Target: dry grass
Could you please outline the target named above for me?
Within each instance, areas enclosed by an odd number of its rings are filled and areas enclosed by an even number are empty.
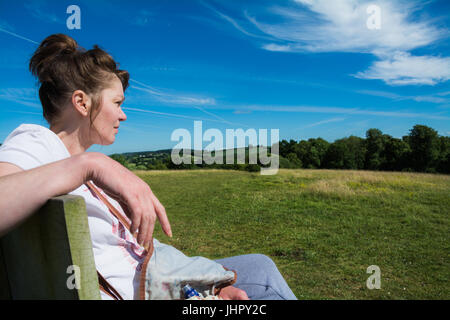
[[[389,194],[396,191],[405,190],[414,191],[415,189],[428,188],[446,188],[446,183],[450,183],[450,176],[444,175],[413,173],[373,171],[341,170],[285,170],[281,169],[279,175],[285,183],[293,185],[297,180],[297,187],[305,192],[318,195],[329,195],[339,197],[349,197],[361,195],[378,194]]]

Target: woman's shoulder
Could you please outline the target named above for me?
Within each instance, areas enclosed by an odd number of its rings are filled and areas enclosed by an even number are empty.
[[[59,139],[51,130],[43,126],[36,124],[21,124],[10,133],[4,141],[0,149],[0,150],[4,150],[10,147],[15,149],[20,148],[25,149],[29,148],[33,149],[39,146],[42,150],[43,147],[44,149],[51,148],[55,141],[55,139]]]
[[[48,134],[49,129],[43,126],[36,124],[21,124],[10,133],[5,140],[4,143],[6,143],[12,139],[16,137],[20,136],[21,138],[30,137],[42,136]]]
[[[59,160],[67,156],[67,151],[57,136],[49,129],[43,126],[35,124],[21,124],[11,132],[0,147],[0,161],[9,162],[18,165],[25,170],[51,162]]]

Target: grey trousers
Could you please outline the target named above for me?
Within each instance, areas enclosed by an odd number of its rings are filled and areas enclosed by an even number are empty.
[[[269,257],[261,254],[248,254],[216,260],[215,261],[221,264],[228,269],[236,271],[237,275],[237,280],[234,286],[245,291],[251,300],[297,300],[296,296],[293,293],[280,273],[275,264]]]

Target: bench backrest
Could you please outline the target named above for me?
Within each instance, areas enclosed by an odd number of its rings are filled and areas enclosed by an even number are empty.
[[[23,223],[0,239],[0,299],[77,299],[86,300],[100,299],[99,285],[95,265],[85,203],[81,196],[65,195],[52,198],[41,208]]]

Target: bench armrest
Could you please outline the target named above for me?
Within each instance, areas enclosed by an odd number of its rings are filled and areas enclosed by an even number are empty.
[[[78,299],[85,300],[100,299],[100,294],[85,203],[83,196],[63,195],[51,199],[27,220],[15,229],[0,239],[0,299]],[[75,281],[74,270],[79,270],[79,283],[74,287]]]

